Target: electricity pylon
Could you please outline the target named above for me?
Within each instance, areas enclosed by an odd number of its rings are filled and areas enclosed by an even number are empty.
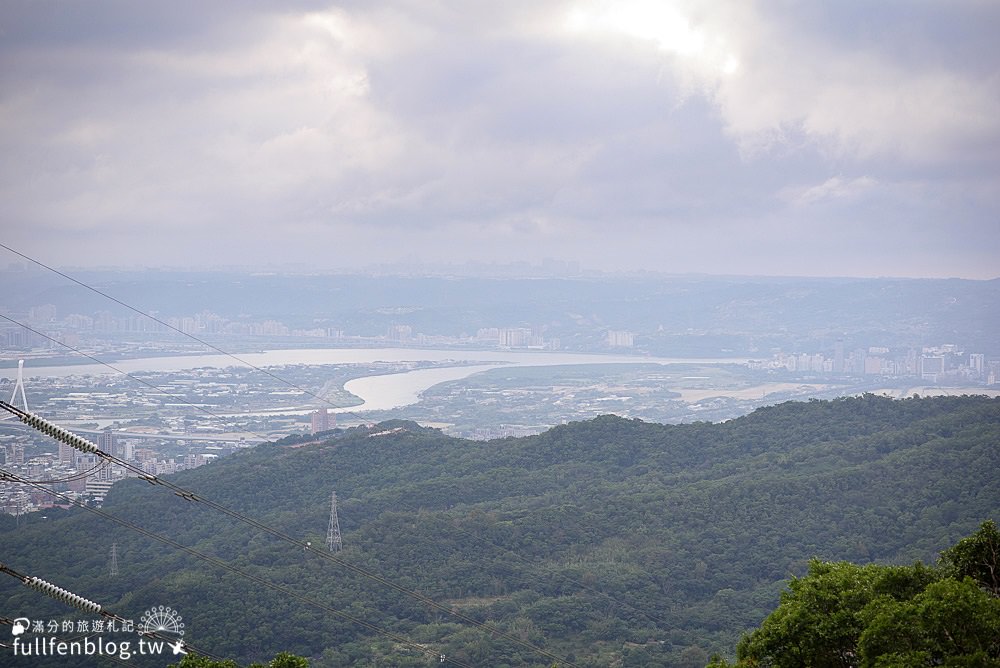
[[[342,542],[337,509],[336,492],[332,492],[332,497],[330,519],[326,544],[329,551],[334,552],[339,552],[342,548]]]
[[[110,568],[110,577],[117,577],[119,574],[118,563],[117,544],[116,542],[111,545]]]

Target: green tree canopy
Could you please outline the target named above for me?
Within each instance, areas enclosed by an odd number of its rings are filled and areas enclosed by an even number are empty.
[[[846,562],[811,561],[807,575],[792,580],[777,609],[765,619],[760,628],[744,636],[737,648],[737,667],[774,667],[871,668],[933,666],[1000,666],[1000,600],[997,596],[997,549],[1000,544],[995,523],[988,521],[974,534],[942,553],[941,565],[936,568],[917,563],[911,566],[858,565]],[[729,666],[725,660],[714,658],[710,666]]]
[[[992,520],[983,523],[978,531],[942,553],[941,563],[958,578],[967,576],[974,579],[994,597],[1000,596],[1000,531]]]
[[[215,660],[203,656],[187,655],[177,664],[172,664],[167,668],[239,668],[238,664],[231,660]],[[283,652],[278,654],[267,664],[254,663],[249,668],[308,668],[309,664],[305,658]]]

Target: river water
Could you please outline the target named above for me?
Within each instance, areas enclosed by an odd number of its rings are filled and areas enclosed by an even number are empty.
[[[417,403],[420,393],[439,383],[466,378],[476,373],[501,366],[554,366],[558,365],[644,363],[664,364],[679,363],[744,363],[746,358],[670,358],[541,351],[516,351],[494,350],[488,351],[391,348],[353,349],[305,349],[275,350],[234,355],[214,354],[142,358],[116,361],[107,366],[99,364],[47,366],[27,362],[24,372],[25,378],[38,377],[45,378],[123,373],[180,371],[199,368],[254,367],[264,368],[298,364],[311,365],[364,364],[379,362],[454,362],[463,366],[425,369],[357,378],[347,382],[344,388],[362,399],[365,403],[340,411],[384,410]],[[0,377],[16,378],[16,368],[0,370]]]

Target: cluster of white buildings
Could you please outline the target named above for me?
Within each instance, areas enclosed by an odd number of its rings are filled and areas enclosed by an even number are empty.
[[[502,425],[497,427],[488,427],[476,428],[470,433],[464,434],[464,437],[473,440],[478,440],[485,441],[513,437],[522,437],[536,435],[545,430],[542,426],[537,428]]]
[[[490,327],[478,329],[475,338],[477,342],[509,349],[520,348],[555,350],[560,349],[560,341],[556,338],[547,338],[537,329],[522,327]]]
[[[866,375],[890,377],[918,377],[923,380],[934,382],[950,377],[995,385],[1000,374],[1000,361],[989,361],[983,353],[963,353],[955,344],[946,344],[919,350],[912,348],[898,354],[885,347],[872,347],[845,352],[840,344],[836,347],[833,358],[819,353],[776,353],[768,360],[754,360],[747,363],[750,368],[760,370],[784,370],[792,372],[832,375]]]
[[[607,343],[609,347],[629,348],[633,348],[635,344],[633,332],[621,330],[609,330],[607,333]]]
[[[262,321],[232,320],[208,311],[186,316],[166,317],[154,312],[149,317],[136,314],[116,316],[104,310],[91,316],[74,313],[59,319],[55,305],[39,305],[28,310],[28,322],[46,335],[41,335],[15,325],[0,325],[0,345],[20,350],[58,348],[58,342],[75,347],[80,344],[81,334],[119,334],[124,333],[163,334],[178,331],[192,335],[234,335],[241,336],[329,338],[347,342],[379,342],[429,344],[460,344],[469,342],[468,337],[430,336],[414,332],[411,325],[391,324],[383,336],[347,335],[342,329],[333,327],[292,328],[279,321],[271,319]],[[558,350],[561,344],[557,338],[547,338],[537,329],[522,327],[489,327],[478,330],[472,341],[505,348],[524,348]],[[627,332],[609,332],[609,345],[613,347],[633,347],[632,333]]]

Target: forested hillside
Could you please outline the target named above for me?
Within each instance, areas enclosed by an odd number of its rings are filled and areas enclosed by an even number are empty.
[[[788,577],[805,575],[810,558],[889,563],[928,562],[990,518],[1000,517],[1000,400],[974,397],[891,400],[871,395],[847,399],[780,404],[723,424],[657,425],[609,416],[556,428],[535,437],[479,442],[454,439],[411,423],[397,422],[346,431],[322,442],[268,444],[172,478],[177,484],[321,547],[326,535],[331,490],[338,493],[344,560],[500,629],[523,644],[456,619],[398,591],[139,480],[115,485],[103,510],[340,610],[427,648],[427,654],[198,560],[80,509],[2,523],[0,562],[98,600],[117,613],[137,618],[152,605],[168,605],[182,613],[190,642],[241,661],[267,660],[282,650],[310,658],[313,666],[436,665],[440,654],[468,665],[552,665],[533,645],[578,666],[703,666],[713,652],[731,655],[742,633],[758,625],[775,607]],[[57,617],[64,610],[6,577],[0,584],[4,616]],[[118,544],[120,576],[107,575],[110,543]]]

